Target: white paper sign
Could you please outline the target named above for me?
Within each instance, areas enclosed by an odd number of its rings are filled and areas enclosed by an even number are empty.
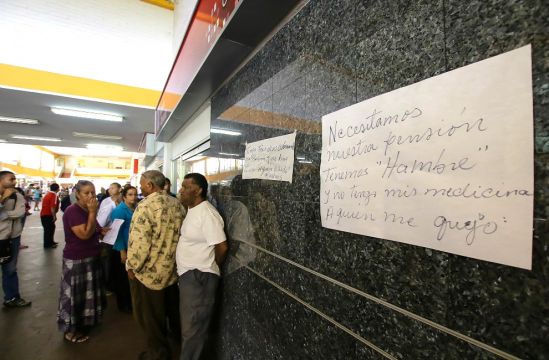
[[[242,175],[243,179],[262,179],[292,182],[296,133],[294,133],[246,144],[245,159]]]
[[[416,245],[531,270],[533,207],[533,106],[531,75],[531,49],[530,45],[420,82],[376,97],[324,116],[322,120],[321,213],[323,227]]]
[[[114,219],[110,226],[110,229],[104,237],[102,241],[102,242],[107,244],[114,245],[114,244],[116,240],[121,226],[124,222],[124,220],[120,219]]]

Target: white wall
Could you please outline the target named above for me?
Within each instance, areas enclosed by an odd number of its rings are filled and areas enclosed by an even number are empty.
[[[136,0],[0,0],[0,63],[122,84],[158,90],[163,88],[173,62],[172,37],[174,12]]]
[[[178,132],[171,140],[172,147],[171,150],[171,159],[174,160],[183,154],[193,149],[209,139],[210,135],[211,111],[210,102],[204,104],[201,108]]]

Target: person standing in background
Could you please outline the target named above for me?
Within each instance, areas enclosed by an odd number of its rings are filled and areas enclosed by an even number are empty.
[[[31,215],[30,209],[31,209],[30,203],[25,195],[25,194],[24,190],[20,187],[16,187],[16,189],[25,199],[25,214],[26,215],[21,218],[21,226],[23,230],[26,222],[26,217]],[[24,249],[28,248],[28,245],[24,245],[21,243],[19,247],[19,249]]]
[[[121,192],[122,202],[112,211],[111,220],[120,219],[124,221],[119,230],[117,238],[113,246],[113,251],[111,254],[111,265],[113,284],[113,288],[116,295],[118,309],[123,312],[131,313],[132,309],[131,298],[128,276],[125,268],[125,264],[127,259],[127,250],[128,246],[129,230],[132,218],[137,202],[137,189],[132,186],[127,187],[125,186]]]
[[[176,197],[176,194],[172,193],[171,190],[171,180],[168,178],[166,178],[166,183],[164,187],[164,190],[166,194],[172,196],[172,197]]]
[[[110,196],[103,199],[101,203],[97,217],[98,224],[102,227],[110,226],[111,220],[111,215],[112,211],[116,208],[121,201],[120,196],[121,185],[118,183],[112,183],[109,187],[108,192]]]
[[[31,305],[31,302],[25,300],[20,296],[19,289],[19,281],[17,271],[17,264],[22,227],[21,219],[25,213],[25,201],[23,196],[18,193],[15,188],[16,180],[15,173],[8,171],[0,171],[0,242],[4,242],[9,241],[11,259],[1,265],[2,271],[2,287],[4,294],[4,299],[3,306],[12,308],[25,307]]]
[[[121,203],[120,195],[121,185],[115,182],[110,185],[108,191],[109,197],[106,197],[101,200],[98,200],[100,203],[99,211],[97,215],[97,221],[100,227],[108,227],[111,223],[111,212]],[[113,291],[113,280],[111,274],[111,258],[113,252],[112,245],[103,243],[101,243],[101,260],[103,268],[103,274],[107,290],[111,295],[110,291]]]
[[[34,211],[39,211],[39,205],[41,201],[42,195],[42,191],[38,185],[35,185],[35,186],[32,193],[33,195],[34,207]]]
[[[59,185],[56,183],[52,183],[50,186],[50,190],[44,197],[42,204],[42,208],[40,212],[40,216],[42,225],[44,229],[43,242],[43,246],[45,249],[52,248],[57,248],[58,243],[54,241],[54,235],[56,227],[55,224],[56,220],[56,216],[59,209],[59,203],[57,195],[59,191]]]

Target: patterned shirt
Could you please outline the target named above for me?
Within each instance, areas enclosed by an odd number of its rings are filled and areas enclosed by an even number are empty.
[[[137,279],[146,287],[153,290],[161,290],[176,282],[177,278],[175,255],[181,227],[186,211],[177,199],[167,195],[156,192],[149,195],[139,203],[133,215],[130,227],[126,267],[133,270]]]

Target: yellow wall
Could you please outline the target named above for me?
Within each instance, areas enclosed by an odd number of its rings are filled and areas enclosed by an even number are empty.
[[[53,171],[49,172],[36,169],[29,168],[18,165],[12,165],[14,164],[0,162],[0,168],[4,168],[8,169],[16,174],[21,174],[32,177],[43,177],[48,179],[52,179],[56,176]]]
[[[160,91],[118,84],[96,80],[54,73],[38,70],[5,64],[0,64],[0,86],[25,90],[43,92],[101,100],[109,102],[127,104],[142,107],[155,108],[161,95]]]

